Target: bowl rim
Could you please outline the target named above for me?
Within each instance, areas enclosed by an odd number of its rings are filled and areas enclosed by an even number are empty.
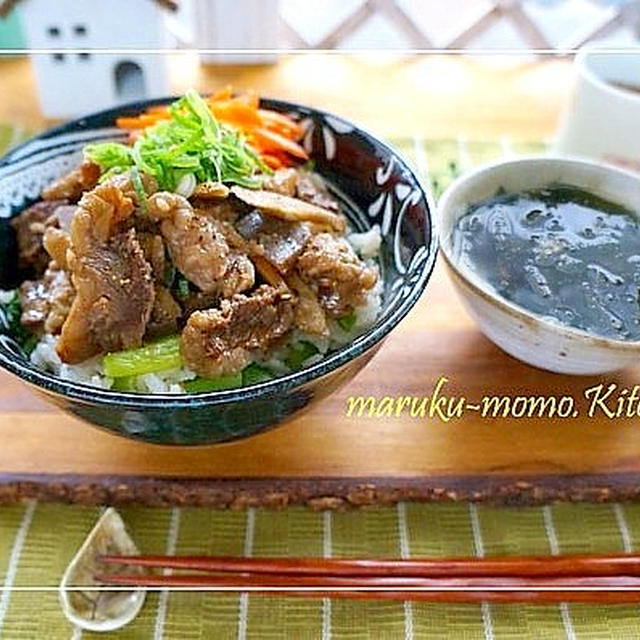
[[[519,165],[555,163],[570,165],[585,165],[605,173],[618,173],[637,182],[640,189],[640,174],[606,162],[576,155],[556,154],[542,156],[528,155],[500,160],[483,164],[458,177],[450,184],[442,195],[437,206],[439,248],[447,266],[453,273],[453,282],[456,287],[463,285],[502,311],[523,321],[526,327],[533,322],[546,329],[562,335],[571,340],[582,341],[620,351],[640,351],[640,340],[620,340],[591,333],[587,331],[556,322],[512,302],[503,297],[484,280],[470,271],[467,265],[461,264],[451,256],[449,239],[453,229],[453,224],[459,219],[450,215],[451,221],[447,222],[445,211],[450,208],[453,197],[465,189],[469,183],[482,174],[490,175],[493,171],[509,165]],[[640,223],[640,211],[636,215]],[[468,202],[467,207],[474,203]]]
[[[274,107],[282,111],[291,111],[340,121],[352,128],[351,134],[359,135],[372,145],[381,148],[388,157],[394,158],[400,170],[410,177],[419,191],[426,210],[426,217],[423,231],[427,256],[419,277],[413,282],[406,298],[379,324],[375,324],[346,345],[340,347],[319,362],[304,369],[257,384],[228,390],[199,393],[140,393],[113,391],[65,379],[22,363],[0,349],[0,366],[34,387],[54,394],[86,403],[95,402],[102,405],[136,409],[187,408],[203,404],[213,406],[248,401],[263,397],[274,397],[324,377],[359,357],[381,342],[409,312],[421,296],[434,269],[438,251],[438,232],[433,201],[420,178],[399,152],[367,130],[342,117],[324,110],[287,101],[260,96],[261,105]],[[72,130],[95,128],[86,124],[88,120],[109,118],[113,121],[125,111],[137,111],[149,106],[168,103],[175,100],[177,95],[135,101],[91,113],[48,129],[14,147],[0,159],[0,167],[11,165],[13,155],[35,141],[49,139]]]

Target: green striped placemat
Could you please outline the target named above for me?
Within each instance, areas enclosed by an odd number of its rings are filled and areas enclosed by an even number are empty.
[[[426,556],[627,551],[640,547],[640,505],[558,504],[550,507],[506,508],[462,504],[406,504],[390,507],[349,512],[314,512],[306,509],[223,511],[201,508],[161,509],[130,507],[120,510],[141,550],[148,553],[214,554],[288,556],[300,555],[365,556]],[[566,638],[571,639],[640,638],[640,609],[636,606],[444,605],[440,604],[313,600],[266,596],[178,592],[169,594],[150,593],[141,614],[129,626],[112,635],[119,638],[232,639],[243,638],[260,640],[283,639],[447,638],[510,639]],[[0,602],[0,636],[11,640],[51,638],[96,638],[102,635],[74,630],[61,613],[55,591],[22,591],[26,587],[55,588],[64,568],[99,514],[98,508],[33,503],[0,508],[0,579],[4,585]]]
[[[120,510],[135,540],[144,553],[350,556],[429,556],[629,551],[640,548],[640,505],[557,504],[549,507],[501,508],[469,504],[411,504],[341,513],[320,513],[301,508],[272,511],[259,509],[243,512],[193,508],[156,509],[139,507],[124,508]],[[417,603],[387,603],[182,592],[149,595],[141,614],[129,626],[110,637],[157,639],[318,639],[323,640],[396,639],[569,639],[640,638],[640,607],[630,606],[441,605]],[[12,640],[105,637],[73,628],[62,616],[55,588],[67,563],[99,515],[98,508],[33,503],[0,507],[0,637]],[[462,138],[454,141],[397,140],[393,143],[431,185],[436,197],[454,176],[473,165],[509,154],[541,152],[543,144],[513,144],[508,141],[469,141]],[[20,138],[10,127],[0,127],[0,149]]]

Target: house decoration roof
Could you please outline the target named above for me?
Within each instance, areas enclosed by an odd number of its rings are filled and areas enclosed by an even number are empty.
[[[6,18],[21,0],[0,0],[0,18]],[[178,8],[178,4],[177,0],[151,0],[161,8],[170,11],[176,11]]]

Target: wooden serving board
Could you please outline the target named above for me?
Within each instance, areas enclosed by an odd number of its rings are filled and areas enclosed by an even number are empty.
[[[203,504],[226,506],[309,504],[314,507],[361,505],[412,499],[436,500],[471,499],[524,503],[556,499],[622,499],[640,496],[640,418],[608,419],[601,411],[590,419],[584,390],[600,383],[629,389],[640,380],[640,367],[602,378],[564,377],[532,368],[509,357],[482,336],[460,304],[440,263],[421,301],[385,343],[377,356],[350,384],[301,417],[264,434],[237,443],[195,448],[182,448],[142,444],[110,435],[64,414],[33,395],[24,384],[5,373],[0,376],[0,501],[30,498],[88,503]],[[448,379],[441,393],[449,398],[465,396],[468,404],[480,403],[484,396],[572,396],[578,418],[490,418],[470,410],[446,423],[438,416],[347,417],[348,397],[429,397],[442,375]]]

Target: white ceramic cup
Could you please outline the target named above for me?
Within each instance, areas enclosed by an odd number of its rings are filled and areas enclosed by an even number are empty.
[[[615,52],[592,48],[581,50],[575,57],[576,84],[572,98],[562,120],[556,145],[556,151],[565,154],[586,156],[636,168],[640,167],[640,50],[632,50]],[[621,85],[637,87],[637,92],[622,88]]]

